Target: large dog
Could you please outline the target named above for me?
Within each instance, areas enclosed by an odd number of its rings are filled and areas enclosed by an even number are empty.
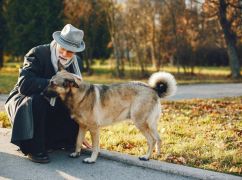
[[[157,129],[157,122],[160,118],[161,110],[160,98],[166,97],[174,94],[176,90],[176,82],[174,78],[170,73],[162,72],[154,73],[149,79],[148,84],[140,82],[132,82],[116,84],[106,85],[91,84],[83,81],[74,74],[69,73],[59,66],[61,70],[50,80],[50,84],[47,88],[47,92],[56,92],[70,111],[71,116],[79,125],[79,130],[76,143],[76,150],[69,156],[76,157],[80,156],[81,148],[86,132],[90,131],[92,142],[92,152],[91,157],[83,160],[84,163],[93,163],[96,161],[99,151],[99,129],[102,127],[122,120],[131,119],[135,125],[147,139],[148,147],[148,153],[140,158],[140,160],[148,160],[151,155],[155,145],[158,155],[160,152],[161,141]]]

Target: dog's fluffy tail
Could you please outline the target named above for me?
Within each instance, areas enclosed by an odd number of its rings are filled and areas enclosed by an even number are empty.
[[[148,81],[149,86],[155,90],[158,94],[160,98],[174,95],[175,94],[177,89],[176,82],[176,81],[173,75],[169,73],[165,72],[157,72],[152,74]]]

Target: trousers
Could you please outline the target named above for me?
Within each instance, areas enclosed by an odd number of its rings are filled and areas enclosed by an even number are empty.
[[[50,106],[49,102],[41,95],[34,95],[32,102],[33,120],[34,130],[34,134],[32,139],[24,140],[20,142],[20,149],[24,154],[35,153],[45,152],[49,149],[67,148],[71,148],[75,146],[76,137],[78,132],[78,126],[76,122],[70,117],[68,109],[64,105],[58,97],[56,100],[55,106]]]

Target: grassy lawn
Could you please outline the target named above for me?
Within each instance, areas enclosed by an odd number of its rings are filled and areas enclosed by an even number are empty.
[[[205,100],[192,100],[172,102],[162,102],[163,106],[163,115],[159,122],[158,127],[159,133],[163,142],[160,156],[157,156],[154,152],[152,159],[170,162],[178,164],[182,164],[195,167],[240,175],[242,175],[242,97],[238,98],[232,98]],[[118,124],[102,129],[101,136],[101,148],[139,156],[145,153],[147,149],[145,138],[142,135],[130,121]]]
[[[160,69],[160,71],[166,71],[171,73],[175,76],[178,83],[179,84],[185,84],[206,83],[233,83],[242,82],[242,79],[236,80],[234,80],[228,77],[230,73],[230,71],[229,67],[196,67],[194,71],[195,75],[186,74],[182,73],[178,74],[177,72],[177,68],[175,67],[169,66],[165,66]],[[92,66],[92,67],[94,71],[94,75],[89,77],[85,77],[85,80],[88,81],[98,83],[125,82],[131,80],[140,80],[146,82],[148,78],[139,78],[139,71],[138,67],[125,67],[125,77],[122,79],[118,79],[112,76],[112,73],[111,66],[105,65],[101,65],[97,64]],[[147,69],[149,73],[150,74],[155,71],[153,67],[148,67]],[[241,73],[242,75],[242,70]]]
[[[161,155],[159,156],[153,153],[152,159],[190,166],[200,168],[212,170],[221,172],[230,173],[242,176],[242,97],[230,98],[203,100],[170,101],[162,101],[163,113],[162,117],[159,121],[158,128],[162,141]],[[101,148],[139,156],[144,154],[148,148],[144,137],[130,121],[127,121],[103,128],[101,132],[101,141],[100,139]],[[0,112],[0,120],[5,126],[9,126],[8,120],[5,112]],[[87,136],[90,142],[90,133]]]
[[[18,72],[19,66],[18,65],[11,67],[12,66],[8,67],[5,67],[0,70],[0,93],[9,93],[11,89],[13,89],[14,86],[17,81],[18,76]]]
[[[242,79],[234,80],[228,77],[230,72],[228,67],[195,67],[195,75],[183,74],[177,74],[177,69],[174,67],[166,66],[161,69],[161,71],[165,71],[170,72],[175,76],[178,83],[181,84],[207,83],[223,83],[242,82]],[[92,66],[94,72],[92,76],[88,76],[83,72],[84,80],[93,83],[114,83],[125,82],[129,81],[138,80],[146,82],[148,78],[139,78],[139,71],[138,67],[125,67],[126,71],[125,72],[125,77],[121,79],[115,78],[113,75],[113,71],[109,65],[102,65],[96,64]],[[18,71],[20,64],[16,63],[7,63],[4,68],[0,69],[0,93],[8,93],[13,87],[17,81]],[[147,67],[149,74],[156,71],[151,67]]]

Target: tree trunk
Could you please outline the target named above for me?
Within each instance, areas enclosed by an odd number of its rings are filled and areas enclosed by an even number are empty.
[[[116,61],[115,66],[115,70],[116,76],[121,77],[123,76],[123,74],[121,70],[121,57],[120,52],[118,48],[118,46],[115,39],[113,38],[115,37],[111,37],[113,45],[114,52],[114,56]]]
[[[146,76],[146,72],[144,64],[144,53],[141,48],[140,50],[139,48],[138,53],[138,59],[140,66],[141,73],[141,77],[145,77]]]
[[[229,42],[227,46],[228,46],[227,49],[229,59],[230,63],[231,72],[232,78],[236,78],[235,79],[240,77],[241,76],[240,73],[240,67],[238,55],[237,50],[235,44],[234,44],[230,42]]]
[[[220,0],[219,9],[219,18],[220,24],[224,33],[225,40],[227,47],[227,51],[229,59],[230,66],[232,78],[239,78],[240,76],[240,66],[239,62],[238,53],[236,47],[236,34],[232,31],[231,27],[231,23],[228,20],[226,16],[227,5],[225,1],[226,0]]]
[[[155,56],[154,44],[152,43],[150,46],[150,50],[152,62],[152,66],[155,70],[156,68],[156,71],[159,71],[158,63],[157,62]]]
[[[159,71],[160,68],[157,62],[156,53],[156,27],[154,18],[153,17],[152,26],[152,40],[150,45],[151,51],[152,64],[153,68],[157,69],[155,70],[158,71]]]
[[[85,58],[86,67],[86,71],[87,75],[91,75],[92,73],[92,71],[90,65],[91,60],[87,58]]]
[[[83,60],[85,62],[85,66],[81,67],[84,69],[82,70],[86,72],[88,76],[91,75],[92,75],[91,63],[92,61],[92,52],[91,54],[92,49],[90,48],[88,48],[88,49],[84,51]],[[86,45],[87,47],[91,47],[90,46],[88,43],[89,43],[88,40]],[[77,53],[77,56],[78,54],[81,58],[81,54]]]
[[[177,29],[177,25],[176,18],[173,12],[171,10],[172,24],[173,24],[172,29],[173,33],[175,37],[175,48],[176,60],[177,72],[179,75],[180,71],[180,59],[179,55],[180,56],[178,52],[178,47],[179,49],[178,44],[178,40]]]

